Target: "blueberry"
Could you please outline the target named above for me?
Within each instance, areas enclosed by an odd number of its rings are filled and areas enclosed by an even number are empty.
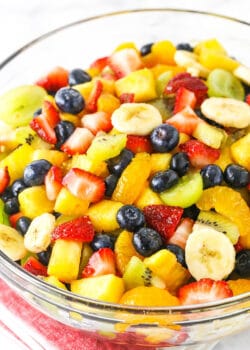
[[[163,153],[168,152],[174,149],[177,145],[179,141],[179,133],[177,129],[171,125],[165,124],[161,124],[153,130],[151,134],[150,133],[150,138],[154,151],[157,152]]]
[[[221,184],[223,180],[223,173],[220,167],[214,164],[209,164],[201,169],[200,173],[202,177],[203,181],[203,187],[204,189],[212,187]]]
[[[248,249],[247,249],[239,251],[236,255],[236,266],[235,268],[238,274],[245,277],[250,277],[250,250]]]
[[[69,85],[72,86],[79,84],[85,83],[91,81],[92,79],[90,75],[85,71],[81,69],[72,69],[74,70],[70,71],[68,81]]]
[[[4,211],[7,212],[5,213],[9,215],[16,214],[18,211],[19,213],[19,203],[17,198],[15,197],[11,197],[13,198],[9,198],[4,204]]]
[[[194,203],[192,206],[185,208],[184,209],[183,213],[183,217],[187,217],[190,218],[195,221],[197,218],[200,212],[200,211],[196,206]]]
[[[180,43],[176,45],[176,49],[178,50],[182,50],[186,51],[193,52],[193,47],[188,43]]]
[[[23,175],[24,182],[26,186],[35,186],[44,184],[44,180],[47,173],[52,165],[51,163],[44,159],[40,159],[42,160],[37,160],[32,162],[28,165],[26,167],[24,170],[24,177]]]
[[[152,178],[150,181],[150,187],[154,192],[159,193],[160,193],[170,188],[176,184],[178,183],[179,177],[177,173],[174,170],[170,169],[169,170],[157,172]]]
[[[242,188],[248,185],[250,178],[248,170],[241,166],[236,164],[231,164],[227,166],[224,171],[224,179],[225,181],[230,187],[235,188]]]
[[[49,262],[52,250],[50,246],[49,246],[46,251],[43,251],[39,253],[37,253],[38,260],[44,265],[47,266]]]
[[[1,199],[5,202],[9,199],[13,197],[12,189],[11,187],[7,187],[1,195]]]
[[[108,160],[107,159],[107,164],[109,172],[118,176],[120,176],[123,171],[128,165],[131,161],[134,156],[133,152],[127,149],[124,149],[119,155],[115,157]]]
[[[56,135],[57,139],[57,142],[55,146],[58,150],[62,146],[74,131],[75,129],[75,127],[73,123],[69,121],[63,120],[65,121],[60,121],[56,126],[54,130],[55,130]]]
[[[107,197],[111,197],[117,184],[119,178],[114,174],[110,174],[110,175],[106,177],[104,183],[105,181],[105,196]]]
[[[185,152],[178,152],[172,156],[170,163],[170,168],[176,172],[180,177],[184,175],[188,172],[190,164],[188,156]]]
[[[24,179],[18,179],[14,181],[11,187],[12,191],[14,197],[17,197],[19,193],[25,189],[27,187],[23,180]]]
[[[26,235],[25,234],[27,231],[31,223],[31,219],[25,216],[23,216],[19,218],[16,223],[16,228],[22,235]]]
[[[137,252],[143,256],[148,257],[162,248],[163,244],[162,238],[158,232],[152,229],[143,227],[139,230],[133,235],[133,239],[132,241],[135,248]]]
[[[118,211],[116,217],[118,223],[120,227],[129,231],[135,231],[139,229],[144,226],[145,222],[145,218],[144,215],[141,210],[136,207],[132,205],[123,205]]]
[[[56,219],[60,217],[62,214],[58,212],[54,211],[52,213],[53,215]]]
[[[60,110],[67,113],[76,114],[80,113],[85,107],[85,102],[81,94],[76,90],[75,89],[66,87],[67,88],[62,88],[58,90],[55,96],[55,100],[56,104]]]
[[[151,49],[154,43],[150,43],[143,45],[140,50],[141,57],[142,56],[144,56],[150,53],[151,53]]]
[[[176,257],[178,262],[184,267],[186,267],[185,254],[184,250],[179,246],[174,244],[168,244],[164,247],[168,250],[175,254]]]
[[[114,248],[115,238],[116,237],[111,235],[105,234],[96,234],[90,245],[93,250],[96,251],[102,248],[109,248],[113,250]]]

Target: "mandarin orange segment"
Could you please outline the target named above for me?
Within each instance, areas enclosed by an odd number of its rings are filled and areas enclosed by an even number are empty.
[[[234,296],[245,293],[250,292],[250,280],[248,279],[239,279],[235,280],[231,280],[227,281],[229,286],[232,291]]]

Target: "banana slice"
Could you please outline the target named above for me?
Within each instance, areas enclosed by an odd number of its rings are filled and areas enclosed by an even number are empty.
[[[22,259],[27,253],[27,251],[24,245],[24,241],[23,237],[18,231],[11,227],[1,224],[0,225],[0,250],[1,250],[11,259],[15,261]]]
[[[175,53],[174,59],[177,65],[187,68],[187,70],[191,75],[198,76],[206,78],[209,74],[210,70],[205,67],[201,64],[200,64],[198,60],[198,56],[194,53],[183,50],[177,50]]]
[[[51,234],[55,227],[55,218],[52,214],[46,213],[43,214],[35,218],[31,223],[25,235],[24,240],[24,244],[26,248],[30,251],[34,253],[38,253],[47,249],[51,241]]]
[[[243,65],[239,65],[233,72],[234,75],[248,85],[250,85],[250,68]]]
[[[112,123],[115,129],[123,133],[131,134],[136,135],[147,135],[156,127],[162,123],[162,117],[159,111],[153,106],[149,104],[143,103],[123,103],[112,115]]]
[[[193,232],[189,235],[186,246],[185,251],[186,262],[188,269],[193,277],[197,280],[204,278],[210,278],[216,280],[221,280],[225,278],[233,271],[235,263],[235,250],[231,242],[226,235],[205,224],[196,223],[193,227]]]
[[[250,106],[245,102],[229,98],[217,97],[212,97],[207,99],[202,103],[201,108],[202,113],[208,118],[226,127],[232,127],[241,129],[250,126]]]

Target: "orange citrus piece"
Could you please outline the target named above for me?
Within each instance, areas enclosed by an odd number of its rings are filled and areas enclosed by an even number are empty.
[[[234,296],[244,293],[250,292],[250,280],[248,279],[240,279],[236,280],[231,280],[227,281],[228,284],[233,293]]]

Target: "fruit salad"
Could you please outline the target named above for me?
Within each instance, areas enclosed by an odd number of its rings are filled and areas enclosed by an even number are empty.
[[[0,249],[25,270],[46,282],[85,297],[108,302],[139,306],[172,306],[196,304],[219,300],[250,291],[250,69],[230,56],[217,39],[207,39],[192,46],[188,43],[175,44],[167,40],[146,44],[139,49],[133,42],[123,43],[107,56],[98,58],[87,67],[67,69],[62,67],[54,68],[31,85],[19,86],[0,96]]]

